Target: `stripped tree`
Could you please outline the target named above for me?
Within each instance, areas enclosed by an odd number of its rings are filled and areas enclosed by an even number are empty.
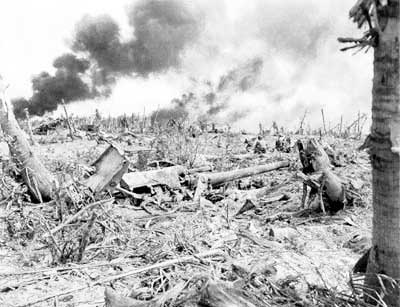
[[[52,198],[55,187],[58,185],[56,178],[52,175],[40,161],[32,150],[29,144],[25,134],[20,127],[14,115],[11,105],[5,97],[4,93],[6,89],[1,79],[0,81],[0,94],[3,94],[0,98],[0,122],[2,130],[5,135],[14,161],[19,168],[23,179],[31,194],[36,200],[41,201],[48,200]]]
[[[370,28],[361,39],[343,38],[338,40],[342,42],[354,44],[341,50],[347,50],[351,48],[374,48],[374,71],[372,97],[372,123],[368,146],[372,165],[373,201],[373,216],[372,245],[370,249],[365,282],[366,296],[376,299],[382,298],[388,306],[400,306],[400,297],[398,283],[400,276],[400,140],[400,87],[399,62],[400,56],[399,43],[400,33],[399,10],[399,0],[359,0],[350,12],[350,16],[360,28],[365,24]],[[377,291],[370,291],[366,289],[374,289]]]

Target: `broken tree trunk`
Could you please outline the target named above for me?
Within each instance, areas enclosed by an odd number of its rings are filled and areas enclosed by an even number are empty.
[[[325,118],[324,114],[324,110],[322,108],[321,110],[322,117],[323,123],[324,135],[328,134],[327,133]]]
[[[66,119],[67,124],[69,129],[69,133],[72,140],[76,139],[75,138],[74,133],[70,120],[65,104],[63,99],[62,101],[62,105],[65,113]]]
[[[398,281],[400,277],[400,172],[400,69],[399,61],[400,55],[399,45],[400,35],[400,25],[399,0],[386,1],[386,6],[377,10],[377,17],[382,31],[379,36],[379,41],[374,51],[374,66],[372,116],[370,156],[372,167],[372,188],[373,210],[372,243],[367,272],[366,288],[383,290],[385,294],[383,300],[389,306],[400,306],[400,291]],[[382,273],[394,279],[395,283],[386,280],[382,282],[382,278],[374,274],[382,274]]]
[[[210,165],[204,165],[206,166],[202,166],[195,168],[186,170],[189,175],[191,174],[207,172],[211,172],[212,170],[212,166]]]
[[[303,166],[303,173],[308,174],[322,170],[330,167],[331,162],[327,153],[319,142],[313,138],[308,140],[306,147],[301,140],[297,140],[297,145],[301,162]]]
[[[300,123],[299,131],[298,129],[299,134],[305,134],[303,133],[304,131],[303,127],[308,111],[308,110],[306,109]]]
[[[325,214],[325,205],[323,202],[323,197],[325,197],[328,202],[327,204],[329,211],[336,212],[344,208],[348,202],[345,183],[335,174],[328,168],[327,169],[322,170],[321,174],[317,180],[314,179],[299,172],[297,176],[303,179],[303,187],[302,208],[304,208],[309,194],[307,187],[311,188],[310,194],[316,194],[319,198],[315,200],[314,205],[309,203],[308,208],[311,204],[311,207],[320,207]]]
[[[329,169],[325,169],[322,173],[322,177],[320,178],[321,186],[326,188],[325,189],[326,195],[328,196],[329,200],[336,203],[337,202],[344,203],[346,199],[345,198],[345,188],[341,179]]]
[[[1,127],[4,133],[8,137],[7,139],[13,159],[20,168],[22,177],[30,192],[36,200],[40,201],[51,200],[54,189],[59,185],[56,178],[49,172],[32,151],[24,133],[16,120],[10,104],[6,100],[2,99],[0,101],[0,117]]]
[[[343,115],[341,115],[340,123],[339,130],[339,137],[342,137],[342,133],[343,123]]]
[[[277,162],[264,165],[259,165],[241,169],[229,171],[215,173],[205,174],[201,175],[213,186],[217,186],[222,184],[228,182],[236,180],[243,178],[257,175],[261,174],[282,168],[287,167],[291,164],[287,160],[285,161]]]

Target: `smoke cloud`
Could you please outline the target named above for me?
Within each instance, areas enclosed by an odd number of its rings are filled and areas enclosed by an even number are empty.
[[[201,21],[196,17],[183,5],[184,1],[174,0],[143,0],[138,4],[131,7],[128,14],[129,18],[129,23],[134,29],[134,40],[128,43],[132,51],[134,66],[137,73],[144,75],[154,72],[160,72],[172,67],[178,67],[181,61],[182,51],[192,42],[198,37]]]
[[[222,75],[214,85],[212,81],[208,80],[201,84],[196,80],[192,80],[195,84],[196,93],[190,92],[182,95],[181,98],[174,98],[171,102],[171,106],[155,111],[152,117],[164,123],[168,114],[173,119],[182,121],[188,119],[191,121],[210,121],[214,120],[218,121],[219,114],[229,111],[226,118],[230,122],[235,122],[242,118],[246,117],[250,110],[244,107],[239,110],[230,110],[231,98],[240,93],[251,92],[260,83],[260,79],[263,66],[263,60],[258,57],[245,62],[230,70],[224,75]]]
[[[126,41],[122,41],[119,26],[110,16],[104,15],[95,17],[86,16],[76,25],[76,32],[72,47],[75,52],[83,52],[96,64],[94,76],[95,85],[109,85],[115,82],[118,77],[125,76],[147,76],[152,73],[158,73],[179,66],[182,52],[189,44],[195,40],[199,32],[199,22],[183,4],[177,0],[144,0],[130,7],[127,13],[133,36]]]
[[[197,63],[186,62],[195,75],[208,75],[209,80],[225,74],[248,59],[259,58],[264,62],[252,86],[245,91],[229,91],[229,97],[223,96],[226,107],[219,110],[215,117],[222,124],[232,124],[232,119],[236,119],[233,126],[255,131],[260,122],[267,128],[275,121],[288,128],[296,130],[303,114],[307,110],[306,124],[315,128],[322,127],[321,109],[324,109],[328,126],[337,124],[343,114],[345,123],[353,121],[358,111],[369,114],[371,67],[370,54],[357,54],[356,58],[349,53],[340,53],[337,36],[358,36],[356,28],[348,19],[348,3],[344,1],[323,4],[319,1],[311,0],[296,0],[288,2],[276,0],[265,1],[257,0],[251,2],[239,1],[235,3],[238,7],[233,8],[228,4],[218,7],[210,3],[206,10],[215,12],[209,15],[205,31],[199,45],[191,56],[197,59]],[[244,114],[240,118],[234,114]],[[217,99],[217,106],[222,99]]]
[[[72,42],[72,51],[77,57],[89,61],[89,68],[83,73],[75,69],[75,74],[88,86],[89,93],[83,91],[82,96],[90,99],[84,102],[75,95],[67,101],[77,101],[70,105],[71,112],[78,114],[93,113],[96,108],[106,114],[149,112],[176,107],[176,96],[190,120],[202,116],[211,120],[249,130],[256,130],[260,122],[267,128],[275,120],[280,125],[295,129],[307,109],[306,125],[321,127],[321,107],[325,112],[327,123],[337,124],[343,112],[345,122],[350,122],[359,110],[364,113],[369,113],[371,75],[372,71],[370,54],[359,54],[355,57],[339,52],[338,36],[359,36],[356,28],[348,19],[349,1],[341,0],[323,3],[319,0],[295,0],[291,1],[271,0],[234,0],[198,0],[194,1],[176,0],[131,0],[135,1],[127,10],[127,20],[117,22],[107,15],[94,16],[84,16],[76,26]],[[195,97],[188,102],[182,95],[191,93]],[[54,109],[57,104],[50,104],[44,109]],[[50,79],[58,76],[57,71],[50,75]],[[45,91],[57,97],[52,91]]]
[[[86,15],[77,23],[71,45],[72,53],[65,54],[59,57],[54,61],[53,65],[56,70],[53,76],[47,72],[42,72],[32,78],[32,84],[33,96],[28,100],[23,101],[19,99],[14,100],[17,116],[21,115],[20,108],[28,103],[28,108],[31,114],[39,115],[56,110],[62,101],[66,103],[98,97],[111,95],[113,84],[121,77],[147,77],[151,74],[160,73],[179,66],[184,49],[197,38],[200,28],[199,21],[182,2],[175,0],[144,0],[130,6],[127,12],[127,16],[132,30],[131,37],[127,40],[122,40],[120,27],[117,22],[107,15],[94,16]]]
[[[27,108],[31,114],[38,115],[42,115],[46,112],[55,111],[60,103],[64,101],[66,103],[79,99],[86,99],[92,97],[92,95],[87,84],[82,79],[83,75],[89,67],[89,62],[83,59],[78,58],[72,54],[65,54],[54,60],[53,65],[56,71],[54,75],[50,75],[48,72],[43,72],[37,75],[32,78],[32,85],[33,95],[29,100],[21,99],[14,100],[14,109],[16,109],[16,116],[21,116],[20,108]]]

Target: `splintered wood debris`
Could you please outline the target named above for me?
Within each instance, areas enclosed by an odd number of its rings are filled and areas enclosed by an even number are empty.
[[[311,306],[334,300],[338,306],[350,306],[359,295],[347,283],[352,267],[369,248],[369,225],[371,193],[370,170],[366,153],[356,150],[363,140],[328,134],[321,139],[316,135],[289,134],[252,136],[229,132],[204,132],[194,136],[186,128],[170,126],[141,133],[143,127],[119,130],[104,120],[95,124],[97,129],[75,130],[73,140],[68,135],[72,133],[66,125],[61,142],[59,132],[52,132],[52,122],[33,125],[33,136],[39,144],[30,149],[47,172],[59,182],[59,186],[45,195],[20,175],[21,164],[8,154],[8,146],[15,146],[15,142],[5,136],[0,145],[0,158],[4,177],[0,186],[0,233],[0,306],[94,306],[126,307],[137,306]],[[85,127],[85,121],[80,119],[80,126],[71,119],[70,125]],[[352,282],[362,282],[353,276]]]

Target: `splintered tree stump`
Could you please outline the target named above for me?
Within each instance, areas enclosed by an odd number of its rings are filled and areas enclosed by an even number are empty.
[[[331,162],[328,155],[321,144],[313,138],[308,140],[307,145],[306,145],[300,140],[297,141],[297,145],[299,153],[299,157],[303,167],[303,173],[308,174],[315,172],[321,171],[324,169],[331,167]]]
[[[330,201],[334,202],[338,202],[342,203],[345,202],[345,189],[342,180],[330,170],[324,170],[320,179],[320,180],[322,187],[325,187],[325,191]]]
[[[323,195],[329,202],[329,210],[335,212],[344,208],[347,202],[345,185],[339,177],[332,172],[331,167],[331,160],[321,144],[314,139],[310,138],[306,147],[300,139],[297,143],[297,145],[299,152],[299,157],[303,167],[303,173],[307,174],[318,173],[322,173],[318,180],[317,185],[308,179],[303,178],[303,190],[302,205],[303,207],[308,196],[307,186],[310,186],[313,192],[318,194],[314,202],[318,202],[321,209],[325,214],[325,206],[323,200]]]
[[[314,172],[310,159],[306,150],[306,147],[303,142],[299,139],[296,144],[298,149],[300,161],[303,167],[303,169],[302,170],[304,174],[309,174],[313,172]]]
[[[6,100],[0,100],[0,117],[1,127],[5,135],[10,148],[11,155],[16,164],[20,169],[23,180],[27,186],[31,195],[38,201],[46,201],[52,199],[54,190],[58,187],[58,182],[54,176],[48,171],[32,150],[25,135],[15,118],[11,105]]]
[[[311,138],[307,143],[306,154],[311,160],[311,164],[314,170],[314,171],[318,172],[331,167],[330,160],[328,155],[321,144],[317,141],[315,139]]]
[[[347,203],[348,203],[347,198],[346,187],[343,181],[335,174],[329,169],[325,169],[319,177],[317,182],[312,181],[308,180],[304,180],[303,182],[305,186],[304,189],[307,189],[307,186],[311,186],[310,199],[312,199],[311,194],[317,195],[317,199],[314,199],[314,205],[311,205],[311,207],[320,207],[325,214],[325,205],[327,210],[333,213],[345,208]],[[303,200],[304,202],[304,195]]]

